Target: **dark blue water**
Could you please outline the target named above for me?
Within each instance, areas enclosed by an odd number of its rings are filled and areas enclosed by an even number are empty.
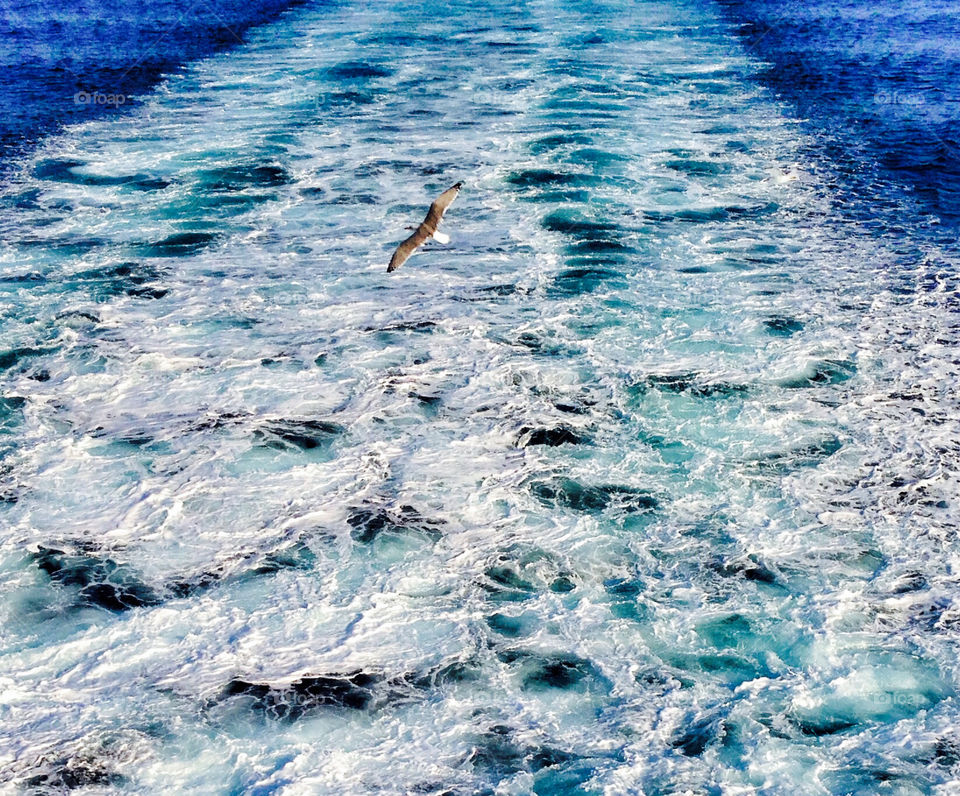
[[[54,5],[40,0],[11,0],[0,5],[0,105],[0,172],[44,135],[63,125],[117,113],[130,106],[163,75],[176,71],[183,63],[220,50],[241,45],[248,30],[299,4],[302,0],[128,0],[67,0]]]
[[[955,241],[960,215],[960,14],[955,3],[938,0],[916,4],[885,0],[815,0],[801,3],[772,0],[719,0],[721,5],[736,25],[748,51],[769,63],[758,78],[795,107],[799,117],[808,121],[814,137],[809,154],[829,162],[836,173],[837,207],[862,219],[883,220],[884,225],[903,225],[903,215],[935,216],[943,222],[942,236]]]
[[[790,103],[816,134],[808,155],[825,159],[836,170],[837,206],[876,222],[878,213],[894,225],[901,210],[935,216],[948,227],[941,235],[955,236],[960,217],[960,14],[951,2],[925,2],[918,9],[890,0],[867,4],[861,0],[784,3],[773,0],[718,0],[751,53],[770,64],[757,77]],[[121,0],[69,0],[53,9],[44,3],[16,0],[0,10],[0,91],[5,107],[0,119],[0,172],[45,134],[64,124],[121,112],[166,74],[172,73],[187,61],[243,43],[245,32],[304,0],[213,0],[197,3],[174,0],[129,3]]]

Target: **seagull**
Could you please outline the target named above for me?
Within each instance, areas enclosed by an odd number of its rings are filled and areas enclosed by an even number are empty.
[[[413,234],[401,243],[395,251],[387,268],[388,273],[397,269],[414,253],[416,249],[428,240],[433,239],[442,244],[449,243],[449,237],[442,233],[438,232],[437,228],[445,212],[457,196],[462,186],[462,182],[458,182],[445,191],[431,204],[425,219],[415,230]]]

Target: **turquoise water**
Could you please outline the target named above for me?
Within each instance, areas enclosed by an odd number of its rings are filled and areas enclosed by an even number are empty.
[[[191,64],[127,113],[72,127],[42,143],[5,193],[0,255],[2,403],[0,770],[12,787],[154,793],[952,793],[959,756],[956,641],[957,409],[955,254],[923,235],[926,217],[887,234],[836,213],[832,166],[808,158],[810,129],[756,79],[763,67],[717,10],[699,3],[649,1],[583,6],[550,2],[429,9],[411,4],[307,7],[253,33],[244,47]],[[391,251],[437,193],[460,179],[465,187],[443,223],[451,245],[429,244],[394,275],[384,273]]]

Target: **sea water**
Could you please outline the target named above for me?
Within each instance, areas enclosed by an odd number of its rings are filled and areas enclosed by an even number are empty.
[[[11,790],[135,793],[710,794],[951,793],[960,787],[957,690],[958,342],[955,225],[910,179],[851,148],[835,113],[812,119],[799,86],[777,85],[755,37],[758,10],[688,1],[483,3],[310,3],[248,33],[243,44],[187,64],[123,110],[64,128],[15,161],[2,198],[0,467],[0,775]],[[450,245],[428,244],[395,274],[384,273],[392,250],[437,194],[458,180],[465,186],[443,222]]]

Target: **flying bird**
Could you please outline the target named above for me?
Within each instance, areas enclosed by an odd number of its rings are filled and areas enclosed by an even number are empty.
[[[442,233],[438,232],[437,228],[445,212],[457,196],[462,186],[462,182],[458,182],[445,191],[431,204],[425,219],[416,229],[413,234],[401,243],[394,252],[387,269],[388,273],[397,269],[424,243],[432,238],[443,244],[449,243],[449,237]]]

